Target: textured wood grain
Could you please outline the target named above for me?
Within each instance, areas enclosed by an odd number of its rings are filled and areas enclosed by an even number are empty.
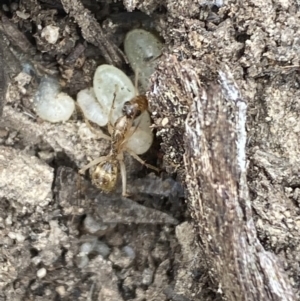
[[[219,83],[215,83],[204,86],[195,77],[189,89],[194,94],[194,98],[191,109],[186,121],[185,150],[184,158],[186,173],[186,180],[189,196],[189,206],[205,255],[210,263],[212,273],[219,282],[219,286],[228,300],[296,300],[293,292],[276,256],[264,250],[257,237],[253,219],[246,177],[246,132],[245,128],[247,103],[241,98],[239,91],[228,69],[219,70]]]
[[[296,300],[293,290],[278,258],[275,254],[265,250],[258,239],[253,217],[247,180],[246,155],[246,144],[247,138],[246,127],[247,105],[227,65],[216,61],[198,62],[191,60],[179,60],[173,55],[166,55],[162,60],[156,76],[150,101],[155,121],[163,138],[163,146],[166,151],[167,159],[171,166],[179,165],[178,171],[187,188],[187,202],[192,218],[201,253],[206,262],[212,282],[218,292],[222,294],[225,300],[236,301],[273,300]],[[162,125],[162,120],[167,120],[166,125]],[[170,154],[174,150],[175,156]]]
[[[3,39],[2,34],[0,34],[0,116],[2,115],[4,104],[5,106],[5,99],[7,84],[5,72],[4,67],[5,66],[4,64]]]

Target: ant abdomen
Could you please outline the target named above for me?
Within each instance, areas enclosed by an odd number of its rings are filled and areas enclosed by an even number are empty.
[[[100,163],[90,172],[91,176],[92,182],[95,186],[103,191],[103,192],[108,193],[112,191],[115,188],[118,176],[119,171],[118,166],[118,161],[116,160],[108,160]]]

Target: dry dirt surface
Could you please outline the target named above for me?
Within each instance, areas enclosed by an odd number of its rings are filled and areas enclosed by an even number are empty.
[[[300,300],[299,260],[300,246],[299,112],[300,24],[299,2],[290,0],[257,1],[135,0],[113,1],[79,0],[6,0],[0,7],[0,292],[0,301],[61,300],[209,301],[214,300]],[[151,88],[147,93],[157,138],[143,159],[165,170],[159,174],[151,173],[130,157],[126,158],[129,198],[121,197],[121,182],[112,194],[104,194],[92,186],[89,177],[78,176],[78,170],[91,159],[107,154],[109,143],[98,139],[78,112],[67,122],[52,124],[38,118],[31,103],[41,77],[47,74],[58,78],[64,91],[73,97],[82,89],[91,85],[93,74],[98,65],[104,63],[116,65],[133,78],[133,73],[123,52],[123,43],[126,33],[132,28],[143,28],[157,33],[164,41],[165,46],[156,71],[151,78]],[[45,35],[45,28],[60,32],[55,42]]]

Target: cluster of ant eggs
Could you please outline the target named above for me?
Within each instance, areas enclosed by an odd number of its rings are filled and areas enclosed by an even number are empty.
[[[132,82],[126,74],[119,69],[111,65],[102,64],[96,69],[93,80],[93,87],[82,90],[77,95],[77,103],[86,118],[102,127],[109,123],[113,125],[118,118],[122,115],[122,108],[125,102],[130,100],[135,97],[137,92]],[[128,33],[124,42],[125,51],[132,69],[140,71],[138,75],[142,90],[146,90],[149,85],[149,79],[154,70],[156,62],[152,60],[161,54],[162,46],[161,42],[152,34],[142,29],[134,29]],[[58,122],[67,121],[71,116],[75,109],[75,101],[68,95],[60,91],[60,86],[56,79],[49,77],[44,77],[39,86],[34,99],[34,103],[37,115],[42,119],[51,122]],[[147,151],[152,144],[153,136],[150,126],[151,122],[149,114],[146,110],[136,119],[137,128],[127,143],[127,147],[135,151],[136,154],[141,154]]]

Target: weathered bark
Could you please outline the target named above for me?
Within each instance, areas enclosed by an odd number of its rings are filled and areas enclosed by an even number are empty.
[[[6,76],[4,72],[4,64],[3,47],[2,42],[0,42],[0,67],[1,65],[0,72],[0,116],[2,115],[4,104],[5,106],[5,98],[7,85],[6,80]],[[0,39],[1,41],[2,37],[0,34]]]
[[[169,64],[173,79],[176,79],[178,95],[184,95],[185,103],[190,104],[190,111],[185,121],[185,136],[184,153],[185,180],[188,191],[188,205],[192,216],[203,254],[209,264],[209,268],[225,297],[229,300],[296,300],[293,291],[277,257],[270,252],[265,251],[258,239],[253,219],[247,182],[246,157],[246,115],[247,105],[235,83],[228,68],[219,69],[219,81],[202,83],[191,65],[187,62],[181,63],[174,57],[169,57]]]
[[[297,209],[288,203],[288,194],[281,193],[282,198],[271,199],[271,192],[279,189],[271,179],[279,179],[279,184],[293,192],[292,178],[278,174],[295,175],[292,167],[297,161],[297,143],[299,135],[292,123],[298,115],[298,106],[290,109],[295,100],[286,93],[290,89],[298,93],[293,84],[295,75],[291,76],[295,64],[284,69],[280,65],[283,61],[288,63],[290,56],[298,65],[300,54],[295,48],[287,48],[286,40],[293,41],[297,35],[282,21],[289,17],[284,8],[295,9],[294,3],[273,2],[239,3],[227,0],[217,13],[197,7],[196,1],[173,2],[167,0],[168,18],[162,24],[162,33],[168,46],[154,77],[152,90],[150,94],[150,103],[158,133],[162,138],[162,148],[165,153],[165,163],[168,171],[177,171],[181,179],[185,180],[188,191],[187,201],[199,240],[200,246],[213,279],[227,300],[297,300],[293,290],[297,286],[292,282],[298,268],[290,262],[297,262],[297,253],[287,251],[278,257],[273,253],[282,246],[289,248],[286,238],[291,230],[278,222],[282,218],[275,208],[280,208],[281,212],[292,211],[292,216],[297,217]],[[268,221],[271,225],[262,232],[273,244],[264,244],[274,252],[266,251],[259,241],[252,207],[253,198],[266,201],[261,207],[255,201],[255,209],[263,219],[270,214]],[[280,163],[279,169],[267,167],[268,162],[259,160],[258,147],[268,153],[275,152]],[[273,172],[272,177],[260,184],[255,176],[257,161],[260,167],[259,174],[264,174],[263,168]],[[254,162],[250,162],[251,178],[247,179],[246,156],[248,152],[254,155]],[[283,109],[288,123],[283,127],[277,116]],[[268,31],[275,27],[281,35],[278,40]],[[246,135],[246,114],[250,115],[248,125],[250,135]],[[266,12],[273,11],[277,6],[280,17]],[[264,208],[269,202],[273,207],[269,212]],[[246,151],[246,139],[252,143]],[[288,277],[282,266],[289,267]],[[298,235],[290,245],[297,245]],[[284,70],[288,75],[277,75]],[[280,234],[271,231],[280,228]],[[253,191],[250,197],[248,185]],[[247,113],[247,102],[251,112]],[[277,28],[279,19],[282,26]],[[287,57],[282,54],[285,48]],[[274,45],[275,40],[280,44]]]
[[[293,292],[278,260],[275,255],[264,250],[257,237],[253,220],[246,175],[246,132],[245,128],[247,103],[241,97],[240,93],[230,77],[229,73],[220,71],[221,85],[211,85],[205,89],[199,85],[190,87],[195,95],[186,124],[186,141],[185,146],[186,152],[184,158],[187,178],[186,182],[189,193],[189,202],[193,218],[198,231],[205,255],[211,263],[214,276],[220,283],[225,296],[230,300],[296,300]]]

